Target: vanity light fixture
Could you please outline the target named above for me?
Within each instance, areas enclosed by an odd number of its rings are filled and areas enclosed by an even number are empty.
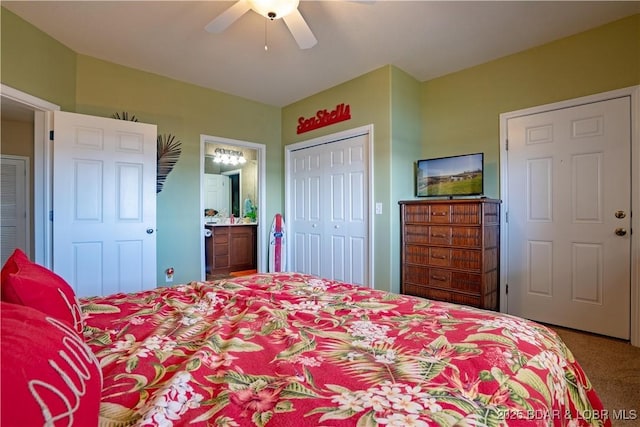
[[[214,152],[214,156],[213,161],[216,163],[221,163],[227,165],[234,165],[243,164],[247,162],[244,156],[243,152],[235,150],[226,149],[220,148],[216,148]]]

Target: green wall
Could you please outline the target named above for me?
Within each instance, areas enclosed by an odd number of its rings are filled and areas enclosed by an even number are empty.
[[[280,109],[274,107],[111,63],[80,55],[77,59],[77,112],[97,116],[110,117],[115,113],[125,111],[136,116],[142,122],[158,124],[158,134],[173,134],[182,142],[182,153],[180,159],[168,177],[161,193],[157,195],[157,250],[158,283],[164,283],[164,270],[169,267],[175,267],[174,282],[180,283],[200,278],[200,247],[202,240],[200,201],[200,134],[266,144],[266,185],[269,190],[266,200],[266,219],[282,210],[282,183],[283,167],[282,148],[280,143],[281,125]],[[263,242],[267,242],[267,226],[262,226]]]
[[[415,176],[414,164],[421,155],[422,128],[421,117],[421,84],[403,71],[398,70],[392,74],[391,121],[391,173],[389,178],[391,191],[391,205],[385,214],[390,215],[389,222],[391,238],[390,250],[391,254],[389,269],[389,291],[400,292],[400,218],[398,201],[414,198],[415,192],[414,180]],[[386,282],[382,282],[380,288],[386,288]]]
[[[157,123],[159,133],[172,133],[182,141],[183,154],[158,197],[158,281],[163,284],[163,269],[172,265],[176,270],[175,282],[192,280],[200,276],[199,157],[200,133],[260,143],[267,145],[267,219],[284,209],[284,146],[365,125],[374,124],[373,177],[374,201],[383,204],[383,215],[374,215],[374,272],[377,289],[399,290],[399,229],[398,200],[413,198],[413,164],[416,159],[484,150],[487,167],[486,194],[492,197],[499,197],[499,113],[640,84],[640,15],[636,15],[551,43],[422,83],[393,66],[385,66],[283,108],[266,105],[77,54],[11,13],[1,8],[1,79],[2,83],[61,106],[62,110],[107,117],[126,110],[144,122]],[[330,109],[343,102],[351,106],[352,119],[300,135],[296,134],[297,118],[313,116],[318,109]]]
[[[58,105],[65,111],[74,111],[75,107],[76,54],[62,44],[32,26],[5,8],[0,8],[0,50],[1,54],[0,67],[0,75],[2,83],[6,85],[30,94]]]
[[[167,179],[162,192],[157,195],[157,275],[159,284],[164,284],[164,270],[170,266],[175,268],[174,284],[200,279],[200,247],[202,243],[199,187],[200,141],[201,134],[266,144],[266,186],[268,190],[265,215],[268,219],[283,209],[283,159],[281,141],[281,108],[263,104],[75,53],[2,7],[2,23],[1,79],[4,84],[60,106],[62,110],[104,117],[126,111],[142,122],[158,124],[158,134],[169,133],[175,135],[182,143],[182,154],[176,166]],[[263,242],[267,242],[267,226],[263,228]]]
[[[499,115],[502,113],[640,84],[640,14],[630,17],[563,39],[439,78],[424,82],[422,91],[423,157],[436,157],[467,152],[484,151],[487,174],[485,193],[491,197],[499,197]]]
[[[381,261],[374,266],[374,280],[385,288],[387,282],[379,279],[388,276],[391,249],[388,244],[376,244],[380,242],[389,242],[391,238],[388,224],[390,200],[390,184],[389,179],[391,162],[390,147],[390,138],[391,128],[389,107],[390,103],[390,76],[393,67],[386,66],[285,107],[282,111],[283,135],[283,145],[304,141],[358,127],[373,124],[374,131],[373,150],[373,180],[374,200],[383,204],[386,208],[387,215],[371,217],[373,221],[375,258]],[[296,131],[299,116],[307,118],[315,115],[318,110],[325,109],[330,110],[340,103],[349,104],[352,119],[298,135]]]
[[[385,66],[376,70],[285,107],[282,113],[284,145],[305,141],[366,125],[373,124],[373,202],[383,204],[382,215],[372,215],[374,235],[372,241],[374,252],[374,281],[377,289],[399,291],[399,244],[398,199],[412,196],[411,184],[413,175],[412,161],[419,152],[420,130],[419,119],[420,83],[398,68],[391,66]],[[325,109],[330,110],[340,103],[349,104],[351,113],[350,120],[297,135],[296,130],[298,118],[314,116],[317,110]]]

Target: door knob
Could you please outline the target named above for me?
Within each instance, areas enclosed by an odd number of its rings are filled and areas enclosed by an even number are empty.
[[[154,230],[152,228],[148,228],[147,230],[146,228],[146,233],[149,234],[153,234]]]
[[[620,210],[619,210],[614,213],[615,217],[619,219],[622,219],[626,217],[626,213],[624,211]]]
[[[623,236],[627,234],[627,230],[623,228],[616,228],[615,230],[615,234],[619,236]]]

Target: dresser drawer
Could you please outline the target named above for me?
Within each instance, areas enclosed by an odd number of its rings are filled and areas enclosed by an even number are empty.
[[[430,206],[429,219],[430,223],[445,224],[481,224],[481,212],[479,204],[436,204]]]
[[[404,272],[403,282],[418,285],[423,285],[436,288],[456,290],[476,294],[481,294],[482,278],[481,274],[458,272],[460,271],[424,267],[415,265],[407,265]]]
[[[431,266],[447,267],[467,270],[480,271],[482,264],[481,255],[480,251],[431,247],[433,248],[429,248],[429,255],[427,264]]]
[[[479,274],[467,273],[461,273],[457,271],[441,270],[434,268],[430,268],[427,277],[427,284],[435,288],[440,288],[453,289],[458,291],[462,291],[480,295],[480,291],[482,287],[482,279]]]
[[[419,204],[421,205],[413,205],[407,206],[404,212],[404,216],[403,221],[408,224],[411,223],[428,223],[429,221],[430,212],[429,205]]]
[[[451,266],[452,250],[448,248],[441,248],[434,247],[430,248],[429,247],[427,264],[432,266],[436,266],[447,267]]]
[[[480,296],[472,295],[450,291],[431,288],[426,286],[416,285],[405,283],[402,291],[406,294],[436,300],[468,305],[476,307],[481,307],[481,300]]]
[[[478,227],[446,226],[431,226],[413,224],[405,226],[404,242],[408,244],[426,244],[446,246],[461,246],[475,248],[480,246],[482,242],[481,235],[481,229]]]
[[[409,264],[417,264],[426,266],[428,264],[429,256],[429,247],[422,245],[417,245],[405,244],[404,253],[404,263]]]
[[[410,225],[406,225],[404,229],[404,241],[409,244],[425,244],[429,243],[429,226],[425,225],[412,224]]]
[[[482,241],[481,236],[481,229],[477,227],[445,226],[429,226],[429,244],[436,245],[441,245],[462,246],[475,248],[480,246]]]
[[[480,274],[457,272],[459,271],[455,271],[451,273],[451,278],[450,283],[452,289],[458,290],[480,295],[482,287],[482,277]]]
[[[470,204],[457,204],[450,207],[451,212],[450,215],[450,222],[453,224],[469,224],[478,225],[482,223],[482,218],[481,216],[482,212],[480,204]]]
[[[430,223],[450,223],[450,215],[452,206],[447,204],[441,204],[439,205],[434,205],[430,206]]]
[[[405,268],[404,275],[404,282],[423,285],[429,285],[448,288],[451,282],[451,272],[446,270],[434,269],[416,265],[409,265]]]
[[[432,287],[449,289],[467,292],[480,295],[482,282],[480,274],[463,273],[455,271],[436,269],[430,269],[427,276],[427,284]]]
[[[456,227],[451,227],[451,245],[456,246],[462,246],[476,248],[480,248],[482,244],[482,232],[481,228],[477,227],[467,227],[460,226]]]
[[[453,231],[451,227],[447,226],[428,226],[428,243],[436,245],[452,245],[452,235]]]

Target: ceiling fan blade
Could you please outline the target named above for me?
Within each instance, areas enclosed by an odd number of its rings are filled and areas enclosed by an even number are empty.
[[[297,43],[301,49],[307,49],[312,47],[317,44],[317,40],[301,14],[298,9],[297,9],[282,18],[292,34]]]
[[[205,26],[205,31],[212,33],[219,33],[223,31],[243,15],[252,8],[247,0],[238,0],[235,4],[224,11]]]

